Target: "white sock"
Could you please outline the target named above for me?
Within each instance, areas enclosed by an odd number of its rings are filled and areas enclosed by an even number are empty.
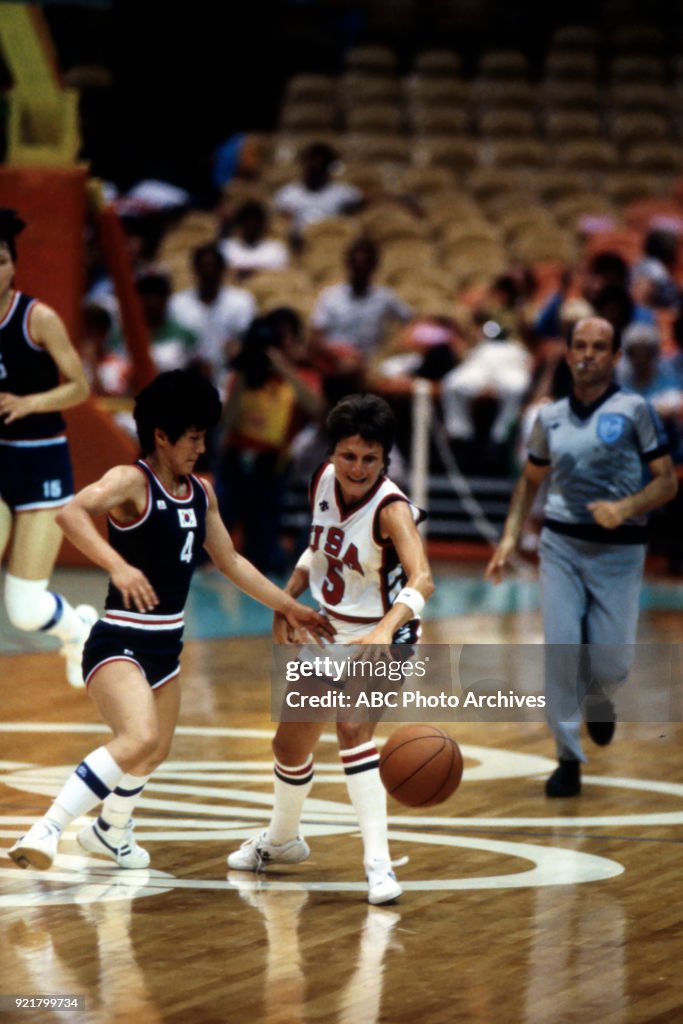
[[[86,629],[81,618],[63,596],[47,589],[49,580],[26,580],[8,573],[5,577],[4,597],[9,620],[15,628],[25,631],[41,631],[67,641],[80,639]]]
[[[346,779],[349,796],[357,816],[364,848],[364,862],[367,864],[376,859],[390,861],[387,831],[386,791],[381,781],[379,773],[379,755],[373,740],[356,747],[339,751]]]
[[[62,595],[49,591],[50,596],[55,598],[58,605],[59,617],[53,626],[42,627],[46,634],[55,636],[64,641],[71,641],[83,638],[83,634],[89,632],[91,626],[87,626],[75,610]]]
[[[312,753],[305,763],[294,767],[282,765],[276,760],[274,766],[274,803],[273,814],[267,832],[267,841],[277,845],[280,845],[297,837],[303,804],[313,785],[314,769],[314,761]]]
[[[97,820],[97,826],[106,834],[108,843],[117,847],[123,839],[128,823],[147,783],[151,775],[137,776],[130,774],[126,774],[121,777],[116,786],[105,799],[99,816]]]
[[[75,818],[87,813],[104,800],[125,774],[112,757],[106,747],[102,746],[90,753],[81,763],[67,780],[45,817],[61,831]]]

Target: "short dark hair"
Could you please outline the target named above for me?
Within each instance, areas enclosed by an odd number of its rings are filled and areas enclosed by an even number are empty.
[[[218,246],[213,242],[209,242],[200,245],[193,250],[192,255],[192,266],[196,271],[199,264],[206,255],[213,257],[219,265],[224,269],[227,265],[225,258]]]
[[[629,270],[627,261],[618,253],[611,251],[603,251],[595,255],[590,262],[589,267],[590,272],[613,281],[624,283],[628,282]]]
[[[615,352],[621,348],[621,333],[633,318],[635,307],[634,301],[627,288],[620,285],[614,284],[604,286],[594,298],[592,304],[597,314],[612,323],[614,334],[612,347]],[[616,323],[608,314],[612,309],[617,309],[620,322]]]
[[[26,224],[19,216],[16,210],[4,207],[0,207],[0,242],[5,242],[13,262],[17,261],[16,237],[25,229]]]
[[[300,159],[304,160],[313,159],[318,159],[328,167],[334,163],[338,156],[336,150],[326,142],[317,141],[309,144],[300,152]]]
[[[153,452],[155,446],[154,433],[155,429],[163,430],[173,445],[188,429],[209,430],[217,424],[221,415],[221,402],[216,388],[205,378],[191,370],[173,370],[160,374],[138,394],[135,404],[134,415],[138,437],[143,456]]]
[[[258,219],[265,223],[267,219],[267,212],[264,204],[254,199],[250,199],[245,201],[238,209],[234,216],[234,223],[239,226],[251,219]]]
[[[378,245],[373,238],[365,236],[359,236],[350,242],[346,251],[346,260],[349,261],[355,252],[359,251],[366,254],[374,266],[377,266],[380,256],[380,250]]]
[[[170,297],[172,291],[170,278],[168,274],[161,271],[157,271],[147,270],[138,275],[136,282],[137,291],[141,296],[146,295],[158,295],[166,298]]]
[[[329,454],[333,453],[338,443],[346,438],[358,435],[367,443],[378,442],[382,447],[386,469],[390,450],[394,442],[396,427],[394,413],[386,401],[377,395],[369,394],[354,394],[341,399],[334,407],[328,415],[326,426],[329,445]]]

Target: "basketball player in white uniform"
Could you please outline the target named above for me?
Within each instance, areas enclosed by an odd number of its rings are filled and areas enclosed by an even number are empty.
[[[434,589],[426,553],[416,525],[422,514],[385,474],[394,435],[394,417],[386,401],[373,395],[351,395],[337,404],[327,420],[330,458],[315,474],[311,488],[312,523],[309,547],[303,553],[284,591],[297,598],[308,588],[335,628],[335,643],[386,645],[417,640],[421,610]],[[309,857],[310,849],[298,832],[302,806],[313,784],[313,750],[325,726],[320,722],[280,722],[274,738],[274,811],[268,828],[227,857],[230,868],[257,871],[269,863],[297,863]],[[379,775],[379,754],[372,739],[375,723],[338,722],[336,729],[349,795],[358,818],[364,849],[364,863],[371,905],[394,901],[402,892],[392,869],[387,836],[386,794]],[[274,640],[279,643],[297,643],[298,635],[278,613],[274,620]]]

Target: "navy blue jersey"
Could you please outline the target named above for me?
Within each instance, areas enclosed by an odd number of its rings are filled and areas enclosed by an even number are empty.
[[[16,291],[7,313],[0,323],[0,390],[17,395],[33,394],[50,390],[58,386],[60,381],[58,368],[49,353],[37,345],[31,338],[29,328],[30,312],[37,300]],[[65,421],[59,412],[33,414],[7,425],[0,418],[0,438],[7,440],[21,440],[51,437],[65,430]]]
[[[110,582],[105,604],[104,621],[112,624],[149,630],[178,629],[183,627],[184,609],[191,581],[205,538],[208,495],[201,481],[193,475],[187,477],[188,493],[184,499],[174,497],[164,487],[149,465],[141,459],[136,464],[145,475],[147,483],[147,503],[139,519],[125,525],[118,522],[110,515],[108,519],[109,543],[128,563],[143,571],[156,593],[160,603],[151,612],[140,613],[135,609],[125,610],[121,592]]]

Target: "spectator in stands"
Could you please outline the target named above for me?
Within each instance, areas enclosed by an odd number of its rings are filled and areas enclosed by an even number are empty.
[[[462,360],[467,348],[463,333],[455,319],[447,313],[419,314],[396,335],[390,347],[378,353],[377,359],[371,361],[369,372],[369,383],[385,388],[389,387],[393,393],[410,392],[415,377],[431,380],[440,380]]]
[[[332,217],[354,212],[362,205],[363,195],[360,190],[348,183],[332,180],[331,173],[338,154],[327,143],[317,142],[306,147],[301,155],[302,176],[300,181],[286,184],[277,191],[274,197],[274,206],[277,211],[289,216],[292,222],[292,233],[296,238],[307,225]]]
[[[642,258],[636,262],[631,275],[631,289],[635,298],[644,305],[657,308],[670,308],[680,301],[681,293],[673,277],[673,271],[676,264],[678,248],[678,236],[671,231],[661,230],[653,230],[647,233],[644,243]]]
[[[279,536],[286,477],[289,463],[289,445],[296,431],[308,421],[321,419],[325,408],[320,377],[308,362],[308,349],[300,316],[290,308],[282,307],[254,320],[245,338],[245,346],[233,362],[234,374],[224,416],[226,437],[217,472],[216,489],[221,515],[229,529],[242,525],[242,550],[264,572],[281,572],[287,567],[287,558],[280,544]]]
[[[563,336],[560,318],[560,311],[563,304],[568,298],[581,297],[595,308],[595,300],[605,288],[615,286],[628,291],[630,273],[628,263],[617,253],[607,251],[598,253],[591,259],[585,269],[567,270],[563,276],[560,288],[549,297],[539,311],[533,323],[533,331],[536,336],[542,338]],[[655,324],[655,318],[652,310],[634,301],[629,321]]]
[[[255,316],[256,306],[254,298],[248,291],[224,284],[226,261],[216,245],[210,242],[196,248],[191,256],[196,285],[172,295],[169,304],[169,316],[197,337],[196,359],[220,392],[224,392],[227,376],[228,361],[237,354],[243,337]]]
[[[134,275],[140,274],[153,265],[159,245],[166,229],[168,219],[163,211],[148,209],[132,201],[121,201],[118,205],[119,218],[125,235],[126,249],[131,271]],[[106,309],[116,322],[119,318],[118,302],[114,282],[109,273],[104,254],[100,251],[98,243],[94,236],[91,240],[91,249],[88,268],[89,284],[85,300],[90,304],[97,304]]]
[[[319,295],[311,317],[312,342],[315,355],[321,358],[327,372],[346,375],[363,374],[370,356],[377,351],[391,322],[406,322],[412,319],[414,313],[391,288],[372,284],[379,262],[379,251],[375,242],[367,238],[358,238],[349,247],[346,254],[347,281],[327,287]]]
[[[108,347],[113,325],[113,318],[106,308],[96,303],[86,303],[82,310],[82,333],[80,349],[84,367],[92,392],[97,395],[120,396],[128,394],[130,367],[125,354],[109,352]]]
[[[627,288],[619,284],[605,285],[593,298],[592,303],[596,315],[605,319],[610,323],[619,338],[632,325],[639,325],[657,328],[654,319],[642,317],[639,310],[644,310],[648,315],[652,312],[644,307],[638,307]]]
[[[676,381],[678,387],[683,391],[683,313],[679,312],[678,316],[674,322],[672,331],[673,337],[677,350],[671,356],[667,357],[664,361],[668,371],[672,374]]]
[[[657,328],[642,324],[634,324],[623,333],[622,346],[623,354],[616,370],[616,379],[624,389],[635,392],[649,400],[660,416],[668,435],[670,450],[675,461],[680,461],[680,418],[683,411],[683,394],[678,379],[667,363],[661,357],[661,339]]]
[[[530,385],[532,364],[531,356],[525,346],[514,337],[509,337],[500,324],[493,320],[488,309],[483,306],[476,311],[475,320],[479,330],[479,339],[460,364],[442,379],[442,400],[446,429],[464,471],[484,467],[489,471],[506,471],[508,460],[506,446],[517,423],[521,402]]]
[[[168,307],[171,294],[171,283],[169,275],[161,269],[148,269],[139,275],[136,281],[137,290],[141,300],[144,317],[150,333],[150,354],[158,372],[187,368],[197,355],[197,338],[193,332],[169,316]],[[125,336],[120,326],[114,326],[107,346],[109,353],[125,359],[130,371],[130,363]]]
[[[219,243],[219,248],[227,264],[238,279],[244,279],[254,272],[262,270],[280,270],[287,266],[289,259],[288,247],[279,239],[267,237],[268,221],[266,210],[262,203],[250,199],[241,205],[233,217],[226,225],[228,236]]]

